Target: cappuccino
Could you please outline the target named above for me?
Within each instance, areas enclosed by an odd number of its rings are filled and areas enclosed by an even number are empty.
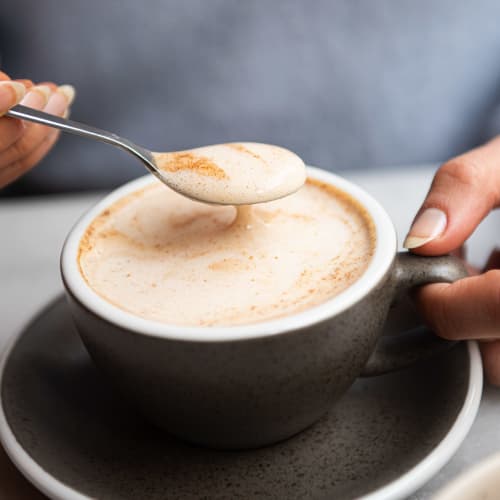
[[[369,263],[375,248],[375,232],[373,222],[365,210],[351,197],[333,186],[309,179],[303,187],[294,194],[278,200],[251,206],[214,206],[192,201],[156,182],[117,201],[93,220],[80,241],[78,260],[81,274],[91,288],[105,300],[126,311],[149,320],[175,325],[196,326],[225,326],[254,323],[296,313],[331,299],[353,284],[363,273]]]

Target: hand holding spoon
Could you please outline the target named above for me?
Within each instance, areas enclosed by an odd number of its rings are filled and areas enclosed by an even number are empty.
[[[154,153],[120,136],[97,128],[59,117],[17,104],[5,114],[12,117],[45,125],[78,135],[108,143],[123,149],[140,160],[152,174],[177,192],[195,200],[209,203],[238,205],[259,203],[273,200],[288,195],[299,189],[305,182],[305,165],[299,157],[290,151],[280,147],[257,143],[232,143],[209,146],[176,152]]]

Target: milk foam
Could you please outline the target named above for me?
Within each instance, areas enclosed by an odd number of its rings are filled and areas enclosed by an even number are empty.
[[[304,162],[297,155],[286,149],[272,145],[256,143],[228,143],[172,153],[154,153],[155,162],[168,180],[169,185],[178,191],[192,198],[222,204],[250,204],[263,202],[283,197],[296,191],[304,184],[306,175]]]
[[[341,292],[359,278],[369,263],[374,247],[374,234],[372,220],[349,196],[332,187],[310,180],[298,192],[279,200],[249,207],[217,206],[194,202],[156,183],[121,199],[94,220],[81,240],[79,258],[81,273],[90,286],[107,301],[138,316],[168,324],[201,326],[248,324],[298,312],[323,302]]]

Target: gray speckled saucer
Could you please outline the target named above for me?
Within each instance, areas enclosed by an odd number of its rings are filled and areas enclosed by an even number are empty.
[[[187,445],[163,434],[146,423],[111,390],[94,367],[73,327],[64,301],[60,298],[35,319],[20,335],[13,348],[5,355],[2,363],[0,427],[0,438],[13,461],[34,484],[52,498],[77,499],[90,497],[104,499],[247,498],[353,498],[368,494],[372,498],[397,498],[410,493],[431,477],[452,455],[467,433],[476,413],[481,390],[480,361],[475,344],[462,344],[432,360],[401,372],[372,379],[360,379],[326,417],[307,430],[286,442],[259,450],[243,452],[217,452]]]

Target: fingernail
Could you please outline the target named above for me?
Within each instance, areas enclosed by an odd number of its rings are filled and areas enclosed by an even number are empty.
[[[21,101],[24,96],[26,92],[26,88],[22,83],[8,80],[10,81],[0,81],[0,109],[5,110],[17,104]]]
[[[53,92],[47,104],[44,109],[45,112],[58,116],[62,116],[64,112],[68,106],[68,102],[66,97],[63,93],[59,92]]]
[[[419,247],[431,241],[444,232],[447,222],[446,214],[441,210],[434,208],[428,208],[419,215],[413,224],[403,244],[404,248],[411,249]]]
[[[55,83],[49,81],[45,81],[43,82],[39,82],[38,85],[48,86],[51,90],[51,92],[53,92],[57,91],[58,87]]]
[[[67,108],[64,112],[62,116],[65,119],[69,118],[70,114],[70,108]]]
[[[62,85],[58,87],[57,91],[62,93],[67,99],[68,106],[71,105],[74,99],[75,95],[75,89],[73,86],[69,85],[65,84],[67,85]]]
[[[32,108],[39,109],[43,109],[49,100],[51,94],[51,90],[48,86],[42,85],[38,85],[31,88],[21,101],[21,104]]]
[[[25,79],[16,79],[15,81],[23,84],[27,90],[34,86],[33,82],[31,80]]]

